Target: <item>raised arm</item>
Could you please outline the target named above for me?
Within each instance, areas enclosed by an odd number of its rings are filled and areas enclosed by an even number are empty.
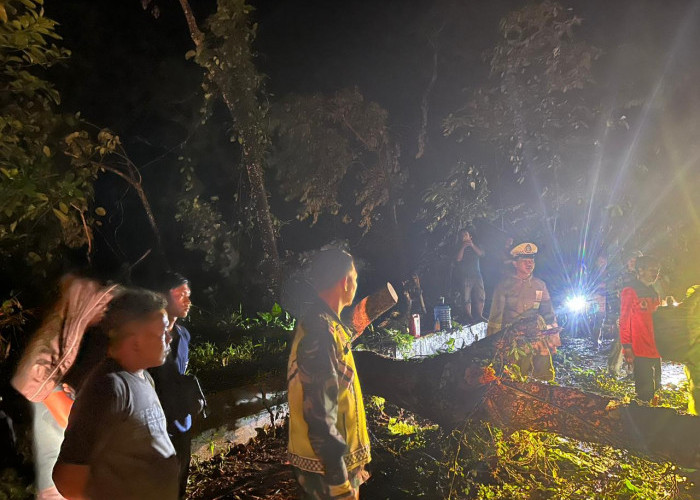
[[[485,254],[485,252],[472,241],[471,244],[471,246],[475,252],[479,257],[483,257]]]

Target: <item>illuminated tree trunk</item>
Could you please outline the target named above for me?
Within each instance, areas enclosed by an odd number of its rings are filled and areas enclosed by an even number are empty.
[[[578,440],[615,446],[694,468],[700,467],[700,417],[684,415],[667,408],[654,408],[620,404],[613,399],[574,389],[537,383],[520,383],[496,377],[483,367],[500,357],[496,342],[504,337],[502,333],[487,338],[457,352],[426,359],[401,361],[388,358],[366,351],[355,352],[355,360],[365,393],[379,396],[448,428],[459,428],[467,419],[488,421],[506,430],[514,431],[520,429],[555,432]]]
[[[242,125],[239,135],[242,148],[243,162],[246,170],[249,183],[256,224],[264,254],[262,260],[266,267],[265,274],[269,281],[271,292],[276,292],[279,285],[280,273],[280,264],[275,231],[264,181],[263,161],[266,138],[260,134],[263,123],[251,123],[251,119],[255,121],[245,109],[238,109],[235,96],[231,94],[225,81],[233,77],[221,69],[221,65],[215,61],[207,61],[203,66],[207,71],[207,78],[216,85],[222,98],[228,109],[234,124]],[[204,46],[205,35],[199,28],[194,14],[188,0],[180,0],[180,4],[183,10],[190,34],[195,46],[199,49]],[[257,95],[247,95],[247,99],[253,102],[257,102]],[[248,92],[254,93],[257,89],[247,88]]]

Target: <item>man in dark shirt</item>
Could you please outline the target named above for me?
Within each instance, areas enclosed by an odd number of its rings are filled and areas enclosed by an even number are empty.
[[[154,288],[168,300],[167,310],[169,322],[169,329],[172,339],[170,352],[162,366],[148,369],[154,380],[156,389],[165,413],[169,435],[175,448],[180,466],[180,497],[185,498],[191,451],[191,440],[192,414],[201,411],[203,402],[198,401],[192,390],[194,381],[193,377],[185,375],[189,359],[190,332],[183,326],[176,323],[179,318],[186,318],[191,306],[189,281],[179,273],[167,272],[160,277]]]
[[[462,231],[461,237],[460,247],[455,257],[455,267],[457,278],[458,287],[467,321],[471,323],[477,323],[483,321],[487,321],[482,317],[485,299],[485,291],[479,263],[479,259],[484,256],[484,251],[479,248],[473,241],[468,231]]]
[[[175,450],[167,434],[165,418],[151,378],[145,369],[163,364],[169,349],[170,339],[165,299],[153,292],[132,289],[126,290],[112,300],[104,320],[110,343],[107,359],[100,364],[90,376],[79,393],[70,414],[64,440],[53,474],[54,481],[59,492],[68,499],[150,500],[175,500],[178,495],[178,465]]]

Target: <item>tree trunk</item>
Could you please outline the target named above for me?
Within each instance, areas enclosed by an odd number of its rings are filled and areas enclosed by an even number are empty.
[[[264,272],[269,284],[269,288],[273,295],[277,292],[280,284],[280,262],[274,226],[265,188],[262,160],[263,156],[261,140],[255,130],[248,130],[243,129],[240,135],[242,139],[243,159],[250,187],[255,216],[264,255],[262,261],[265,267]],[[208,73],[208,77],[218,88],[221,96],[229,111],[234,123],[245,121],[240,119],[240,112],[237,108],[235,96],[230,95],[225,82],[230,76],[220,69],[217,64],[212,63],[205,66]],[[196,47],[200,48],[204,43],[205,35],[199,28],[194,14],[188,0],[179,0],[186,20],[191,37]]]
[[[366,351],[355,352],[355,360],[365,393],[379,396],[448,428],[460,427],[466,419],[489,421],[510,432],[520,429],[555,432],[578,440],[610,445],[693,468],[700,468],[700,418],[682,414],[668,408],[641,407],[635,404],[623,405],[613,399],[575,389],[531,382],[525,383],[513,382],[506,377],[496,378],[486,366],[504,361],[498,343],[507,332],[501,332],[457,352],[426,359],[401,361],[388,358]]]

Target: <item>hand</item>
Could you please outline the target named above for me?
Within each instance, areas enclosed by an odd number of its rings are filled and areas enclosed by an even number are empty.
[[[62,387],[63,391],[72,399],[75,400],[76,394],[76,392],[74,388],[68,384],[63,382]]]
[[[631,347],[625,347],[627,348],[623,348],[623,355],[626,362],[631,365],[633,364],[635,357],[633,351]]]
[[[359,488],[355,489],[356,488],[353,488],[349,491],[339,496],[333,496],[332,498],[336,500],[359,500]]]

